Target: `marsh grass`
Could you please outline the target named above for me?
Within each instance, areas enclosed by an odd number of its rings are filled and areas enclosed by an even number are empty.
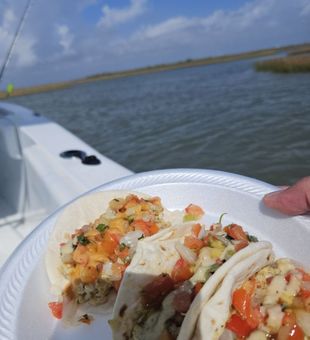
[[[267,71],[277,73],[293,73],[310,72],[310,53],[309,55],[291,56],[280,58],[262,61],[255,63],[255,67],[257,71]]]
[[[270,48],[259,50],[227,55],[197,59],[188,59],[174,63],[157,65],[127,70],[95,74],[84,78],[55,83],[44,84],[35,86],[31,86],[23,88],[16,88],[11,96],[19,96],[35,94],[36,93],[52,91],[68,88],[77,85],[90,82],[104,80],[109,80],[118,78],[136,76],[153,73],[175,70],[185,68],[202,66],[235,61],[261,57],[272,56],[278,53],[286,53],[291,57],[278,59],[269,60],[265,62],[260,62],[255,64],[257,71],[290,72],[307,72],[310,70],[310,43],[305,43],[303,44],[279,47],[275,48]],[[0,90],[0,100],[9,98],[6,92]],[[309,53],[307,56],[300,56],[301,53]],[[285,60],[289,59],[289,63]],[[284,59],[285,61],[278,61]]]

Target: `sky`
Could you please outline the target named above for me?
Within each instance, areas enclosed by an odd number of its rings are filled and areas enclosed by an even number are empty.
[[[75,79],[88,75],[195,58],[220,55],[305,42],[310,42],[310,0],[153,0],[32,0],[31,7],[0,86],[4,88],[8,82],[12,82],[18,87]],[[28,0],[0,0],[0,66],[2,65],[25,7]]]

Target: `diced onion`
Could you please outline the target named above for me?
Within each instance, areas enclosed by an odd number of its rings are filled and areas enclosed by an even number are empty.
[[[232,332],[229,330],[227,329],[226,328],[220,337],[219,340],[234,340],[234,336]]]
[[[209,233],[218,240],[222,242],[225,246],[228,246],[230,243],[226,238],[225,236],[218,233],[216,233],[213,231]]]
[[[195,264],[197,257],[195,253],[186,247],[180,242],[178,241],[176,244],[176,249],[181,257],[190,264]]]
[[[247,340],[266,340],[267,338],[266,333],[260,330],[255,330],[257,331],[252,332],[248,338],[247,336]]]
[[[74,250],[72,241],[71,240],[69,241],[60,247],[60,251],[61,259],[63,263],[68,264],[72,263],[73,259],[72,258],[73,250]]]
[[[111,262],[107,262],[103,265],[103,269],[101,274],[101,278],[103,279],[107,279],[111,281],[117,281],[121,280],[122,276],[120,271],[118,270],[113,270],[113,265]]]
[[[142,231],[138,230],[127,233],[124,237],[121,238],[120,243],[121,244],[123,244],[131,248],[135,249],[137,245],[139,238],[141,238],[143,235]]]
[[[198,235],[198,239],[201,239],[206,236],[206,231],[204,227],[205,226],[202,226]]]

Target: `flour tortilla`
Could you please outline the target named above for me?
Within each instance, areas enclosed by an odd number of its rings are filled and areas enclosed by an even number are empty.
[[[171,273],[176,262],[180,257],[175,247],[176,242],[180,240],[186,235],[190,234],[192,226],[191,222],[177,226],[174,226],[139,242],[136,251],[135,255],[130,265],[125,272],[116,300],[113,311],[112,319],[110,323],[113,331],[113,339],[124,339],[123,334],[129,331],[133,327],[136,314],[136,309],[140,304],[140,295],[142,288],[153,280],[157,276],[163,273]]]
[[[56,222],[54,229],[51,234],[48,244],[45,259],[47,273],[52,286],[52,292],[57,295],[61,294],[63,290],[69,282],[62,274],[60,270],[62,263],[59,250],[59,244],[65,241],[77,229],[94,221],[108,209],[110,201],[116,198],[124,198],[132,193],[140,198],[148,199],[150,196],[142,193],[117,190],[115,191],[105,191],[93,193],[79,198],[66,207]],[[164,208],[163,219],[171,223],[178,223],[182,220],[182,216],[181,212],[171,212]]]
[[[144,241],[139,243],[135,256],[123,279],[113,311],[113,317],[110,323],[113,331],[113,339],[117,340],[126,338],[124,334],[129,333],[134,325],[137,311],[141,305],[141,290],[157,276],[163,273],[168,273],[170,274],[179,256],[175,246],[176,242],[182,241],[186,235],[190,233],[191,229],[191,225],[186,224],[174,229],[166,230],[165,234],[155,235],[154,239],[149,238]],[[271,244],[267,242],[250,243],[251,244],[234,255],[226,262],[210,277],[192,303],[190,308],[182,324],[178,339],[190,339],[194,331],[200,312],[216,290],[229,271],[247,258],[259,253],[258,259],[264,256],[264,252],[272,254]],[[150,334],[148,338],[153,340],[154,334]]]
[[[195,327],[194,336],[190,335],[191,338],[195,339],[203,339],[218,340],[224,331],[226,323],[230,317],[230,309],[233,291],[238,288],[249,278],[265,266],[272,263],[274,260],[274,255],[271,249],[261,249],[250,257],[240,262],[229,271],[216,292],[210,300],[206,303],[202,309]]]

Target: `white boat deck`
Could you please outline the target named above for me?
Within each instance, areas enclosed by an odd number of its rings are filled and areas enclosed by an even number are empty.
[[[102,184],[132,174],[131,171],[102,155],[74,135],[57,124],[24,108],[6,103],[0,103],[0,236],[0,267],[25,236],[47,216],[53,211],[77,196]],[[68,150],[80,150],[89,155],[94,155],[102,162],[98,165],[84,165],[79,158],[61,158],[60,153]]]

